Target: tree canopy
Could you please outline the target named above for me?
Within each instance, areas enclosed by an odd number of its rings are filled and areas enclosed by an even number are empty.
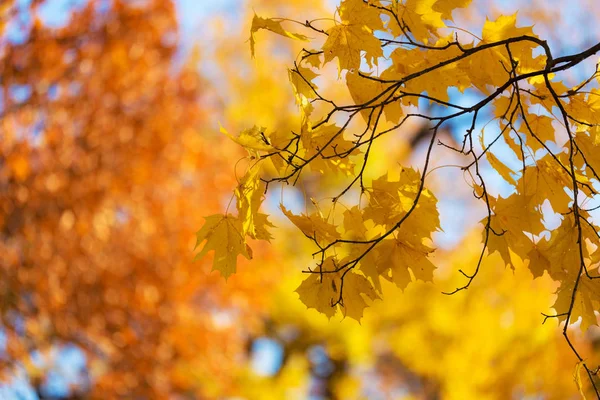
[[[201,256],[214,249],[213,267],[226,278],[236,271],[237,256],[253,257],[246,238],[269,240],[272,224],[260,208],[265,194],[277,184],[295,185],[315,174],[344,176],[345,182],[335,190],[314,191],[311,210],[297,215],[281,205],[282,212],[314,245],[313,264],[302,271],[307,275],[296,291],[304,304],[330,317],[338,313],[359,321],[368,304],[384,295],[380,280],[389,280],[403,290],[416,281],[433,281],[432,234],[441,229],[436,195],[428,186],[432,158],[439,149],[459,154],[460,164],[446,166],[462,170],[465,184],[486,211],[482,224],[482,244],[479,258],[458,270],[465,281],[444,292],[451,296],[469,288],[476,279],[487,256],[497,252],[507,268],[524,262],[535,278],[546,274],[560,284],[553,310],[540,310],[547,319],[555,318],[563,323],[563,334],[598,396],[597,366],[586,363],[568,335],[568,325],[578,322],[583,331],[598,323],[596,313],[600,305],[600,277],[598,269],[600,234],[593,217],[597,199],[600,164],[596,157],[599,136],[598,69],[593,64],[600,42],[574,53],[554,54],[547,41],[535,34],[532,26],[519,26],[516,13],[485,21],[481,32],[471,32],[452,25],[453,10],[469,6],[470,1],[407,1],[343,0],[333,16],[301,21],[253,16],[249,43],[254,58],[261,29],[306,43],[289,67],[289,80],[299,112],[297,123],[290,131],[254,125],[234,135],[221,127],[221,131],[248,151],[248,165],[234,193],[236,213],[211,215],[196,236]],[[374,178],[370,172],[373,145],[384,137],[402,133],[404,126],[414,122],[422,124],[428,145],[418,168],[400,166]],[[485,162],[512,188],[506,196],[492,194],[490,179],[481,172]],[[319,88],[317,82],[343,80],[351,99],[331,97]],[[575,73],[581,78],[574,84],[562,78],[566,72]],[[443,129],[455,130],[454,140],[440,137]],[[338,66],[334,72],[327,68],[331,62]]]

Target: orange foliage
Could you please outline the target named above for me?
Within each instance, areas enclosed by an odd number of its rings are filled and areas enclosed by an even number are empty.
[[[256,327],[264,289],[274,279],[256,271],[231,278],[227,285],[218,274],[210,274],[210,260],[192,264],[193,233],[204,222],[199,214],[222,209],[234,181],[229,160],[240,156],[230,144],[203,131],[210,108],[205,96],[208,87],[195,72],[198,60],[193,58],[181,70],[173,67],[179,37],[173,3],[158,0],[146,2],[113,1],[108,7],[95,0],[75,12],[66,27],[52,29],[41,23],[36,1],[29,6],[33,21],[27,40],[22,43],[6,40],[0,43],[0,84],[3,100],[0,117],[0,315],[8,337],[8,367],[18,360],[27,360],[32,350],[44,351],[62,343],[76,343],[87,352],[95,398],[147,396],[160,399],[170,393],[193,390],[197,393],[226,392],[231,371],[244,351],[246,333]],[[19,11],[9,3],[5,11],[9,30]]]

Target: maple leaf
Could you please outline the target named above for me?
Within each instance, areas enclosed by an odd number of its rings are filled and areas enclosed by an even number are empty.
[[[381,47],[381,43],[370,31],[359,25],[347,25],[343,24],[330,28],[327,32],[329,37],[322,48],[324,55],[324,64],[338,57],[338,69],[340,73],[344,70],[359,69],[361,61],[361,52],[365,51],[367,59],[367,63],[371,66],[377,63],[377,58],[384,56]]]
[[[452,13],[455,9],[460,8],[465,8],[470,5],[472,0],[437,0],[433,5],[433,10],[441,13],[441,18],[452,21]]]
[[[381,18],[379,9],[372,6],[375,5],[379,5],[378,1],[369,0],[368,2],[361,0],[343,0],[338,7],[338,12],[342,21],[352,24],[360,24],[368,28],[370,31],[383,30],[383,23]]]
[[[341,308],[344,316],[352,318],[358,321],[362,318],[364,310],[368,305],[364,298],[365,297],[371,301],[379,298],[372,285],[364,276],[354,273],[352,270],[345,273],[342,279],[343,285],[341,286],[342,296]]]
[[[597,128],[593,127],[587,132],[579,132],[576,136],[577,147],[580,153],[576,155],[581,158],[581,163],[586,165],[586,175],[591,179],[593,179],[600,175],[600,158],[598,148],[600,145],[600,136]]]
[[[365,254],[360,261],[359,266],[360,271],[368,278],[369,278],[378,292],[382,294],[381,279],[382,273],[385,274],[387,266],[380,264],[380,250],[378,245],[373,249]],[[358,246],[354,245],[353,248],[357,252],[363,253],[366,249],[365,246]]]
[[[364,51],[367,64],[371,67],[377,64],[377,58],[384,56],[380,41],[372,34],[376,30],[383,30],[383,25],[377,9],[368,5],[361,0],[346,0],[340,3],[338,10],[342,23],[327,30],[328,38],[322,48],[324,55],[324,64],[338,57],[338,70],[340,74],[342,70],[359,69],[361,61],[361,52]]]
[[[506,81],[508,74],[506,66],[511,66],[511,61],[506,50],[502,48],[491,48],[478,52],[461,63],[462,68],[467,70],[472,84],[486,94],[490,93],[489,87],[497,87],[501,85]],[[516,13],[510,16],[501,16],[493,22],[486,18],[482,33],[482,40],[478,45],[490,44],[505,39],[514,37],[525,36],[537,37],[533,32],[531,27],[516,28]],[[535,64],[540,65],[541,59],[534,61],[532,54],[533,48],[536,46],[528,42],[511,44],[511,54],[513,54],[513,59],[519,58],[520,69]]]
[[[592,126],[600,124],[600,119],[599,115],[600,107],[600,101],[597,100],[600,95],[600,89],[592,88],[589,94],[578,93],[574,95],[569,96],[569,102],[564,107],[567,112],[572,118],[585,126]],[[554,99],[548,91],[547,92],[550,100]]]
[[[482,32],[482,42],[487,43],[491,43],[514,37],[526,36],[538,37],[533,33],[532,26],[518,28],[516,27],[517,13],[507,16],[503,15],[499,16],[495,21],[490,21],[487,17]]]
[[[515,193],[506,198],[497,198],[493,206],[494,217],[498,222],[500,227],[504,230],[526,232],[536,235],[542,232],[545,228],[542,222],[543,218],[542,214],[534,201],[532,204],[532,197],[530,196]]]
[[[343,214],[344,219],[343,222],[343,226],[346,234],[350,234],[350,238],[365,239],[367,234],[367,229],[364,223],[364,218],[362,213],[358,206],[355,206],[350,209],[345,211]]]
[[[432,281],[435,267],[429,260],[427,256],[431,251],[424,251],[416,249],[409,244],[395,239],[383,240],[378,246],[379,248],[378,270],[382,276],[394,282],[400,289],[404,290],[413,279],[410,272],[412,272],[414,278],[427,282]],[[391,272],[391,278],[385,275],[388,270]]]
[[[259,240],[264,240],[268,242],[273,238],[271,234],[268,229],[276,227],[268,220],[268,215],[263,213],[258,212],[254,216],[253,220],[254,226],[254,234],[253,238]]]
[[[366,299],[372,301],[379,298],[372,285],[364,276],[356,273],[351,270],[334,272],[337,264],[333,257],[328,257],[321,266],[319,272],[315,271],[306,279],[301,284],[296,290],[300,299],[307,308],[313,308],[330,318],[335,315],[338,303],[345,318],[349,317],[358,321],[362,318],[364,309],[368,306]]]
[[[303,41],[307,41],[308,37],[304,35],[290,32],[285,30],[281,25],[282,19],[263,18],[258,16],[255,14],[252,22],[250,38],[249,39],[252,59],[255,57],[255,39],[254,35],[258,30],[265,29],[277,34],[290,38]]]
[[[205,218],[205,223],[200,230],[196,233],[197,239],[194,250],[205,241],[206,242],[200,252],[196,255],[195,260],[202,258],[209,252],[214,250],[213,271],[217,269],[226,280],[232,274],[236,272],[237,256],[242,255],[248,259],[252,259],[250,247],[246,245],[242,232],[242,225],[240,220],[230,215],[215,214]]]
[[[253,167],[248,170],[246,174],[242,178],[238,186],[235,191],[235,195],[237,200],[238,217],[242,223],[242,236],[248,235],[254,238],[256,231],[254,221],[255,216],[262,201],[262,191],[260,191],[259,167]]]
[[[371,219],[377,224],[382,225],[389,229],[397,223],[414,205],[420,186],[420,174],[411,168],[403,168],[398,181],[391,181],[387,174],[373,181],[372,186],[366,189],[369,196],[369,202],[364,211],[364,219]],[[415,244],[425,238],[430,238],[432,233],[440,228],[439,214],[437,208],[437,199],[428,189],[424,188],[420,193],[418,202],[410,214],[401,225],[401,229],[406,232],[413,232]]]
[[[311,273],[300,285],[296,290],[299,295],[300,300],[304,303],[307,308],[313,308],[330,318],[336,313],[337,309],[336,304],[340,295],[341,281],[339,272],[333,272],[336,268],[334,257],[328,257],[323,262],[318,272],[323,271],[326,273]]]
[[[484,241],[487,234],[487,250],[490,255],[498,252],[507,267],[509,266],[514,268],[515,263],[512,258],[512,253],[516,253],[520,257],[524,259],[531,249],[532,243],[530,239],[521,231],[513,230],[507,231],[503,231],[497,221],[493,217],[490,226],[490,231],[482,231],[482,241]],[[484,225],[488,222],[486,218],[480,222]]]
[[[383,107],[386,120],[397,124],[403,115],[403,112],[399,100],[393,101],[389,101],[396,94],[392,91],[386,89],[391,85],[379,82],[375,79],[369,79],[362,76],[357,72],[353,72],[349,71],[346,75],[346,81],[348,89],[355,103],[359,105],[368,104],[371,106],[385,102],[390,102]],[[370,126],[374,125],[378,113],[377,108],[373,109],[362,110],[361,114],[365,120]]]
[[[305,55],[303,57],[304,62],[308,63],[310,65],[315,68],[320,68],[321,66],[320,53],[318,50],[313,49],[311,50],[307,50]]]
[[[307,153],[306,158],[314,158],[311,163],[311,168],[319,172],[324,173],[327,169],[336,172],[341,172],[347,175],[351,175],[354,169],[354,164],[349,156],[360,152],[355,149],[354,143],[344,138],[344,129],[334,124],[322,124],[313,130],[309,125],[301,135],[301,141]]]
[[[322,216],[317,213],[315,213],[308,215],[302,214],[298,216],[293,214],[280,204],[280,208],[284,214],[293,223],[309,238],[314,240],[321,245],[325,245],[341,237],[335,225],[328,223]]]
[[[591,279],[584,275],[579,277],[579,284],[573,305],[569,323],[575,323],[581,316],[581,329],[585,332],[592,325],[598,325],[598,318],[594,311],[600,309],[600,279]],[[563,280],[557,292],[557,299],[553,306],[558,315],[567,313],[570,309],[574,287],[576,274],[570,274],[569,279]],[[559,316],[560,321],[566,320],[566,315]]]
[[[407,26],[402,30],[395,18],[391,17],[388,27],[394,36],[401,36],[405,34],[406,29],[413,35],[416,40],[424,43],[428,43],[432,36],[437,36],[437,32],[438,28],[443,28],[445,25],[442,20],[442,13],[434,9],[435,0],[407,0],[404,2],[392,2],[392,9],[399,18],[399,20],[404,22]]]
[[[548,199],[553,210],[558,213],[564,213],[568,211],[571,198],[566,192],[566,188],[571,187],[572,181],[567,172],[561,167],[556,165],[556,161],[552,159],[548,154],[541,159],[537,160],[535,166],[529,166],[525,168],[523,176],[518,183],[518,190],[522,193],[531,197],[533,203],[540,205]]]
[[[573,218],[570,216],[564,219],[559,227],[551,232],[550,240],[540,240],[536,246],[540,256],[531,258],[529,266],[534,276],[540,275],[540,271],[546,270],[554,280],[565,281],[574,278],[580,266],[581,259],[577,242],[578,232]],[[585,258],[587,256],[587,252],[585,246],[583,248]],[[587,232],[587,229],[582,232]]]
[[[527,139],[527,144],[534,152],[543,148],[541,143],[554,142],[555,140],[555,133],[552,124],[553,119],[544,115],[526,115],[527,123],[523,122],[518,132],[524,133]]]
[[[337,290],[339,282],[333,274],[322,274],[323,278],[321,281],[319,274],[315,273],[309,275],[296,290],[302,303],[308,308],[313,308],[330,318],[335,315],[337,307],[333,305],[337,299]]]
[[[258,211],[263,200],[264,184],[261,183],[259,174],[261,169],[261,163],[252,166],[240,180],[239,184],[235,191],[235,195],[237,200],[236,206],[238,211],[238,218],[241,222],[242,226],[242,236],[249,236],[255,239],[261,239],[269,241],[272,237],[267,228],[274,226],[268,220],[266,214],[260,214]]]
[[[532,233],[536,235],[542,232],[545,228],[542,222],[542,214],[537,204],[532,201],[532,196],[523,195],[515,193],[506,198],[491,199],[492,207],[494,214],[491,220],[487,243],[489,255],[498,251],[506,264],[514,267],[514,263],[512,259],[511,252],[517,254],[521,259],[525,259],[531,250],[533,244],[528,236],[524,232]],[[482,223],[486,223],[487,219],[483,219]],[[487,234],[484,230],[483,237]]]
[[[269,152],[274,150],[270,143],[269,139],[264,127],[253,126],[252,128],[243,130],[238,137],[232,135],[224,128],[220,125],[220,132],[224,134],[232,140],[245,148],[251,154],[255,155],[259,151],[264,151]]]
[[[535,96],[528,96],[527,99],[531,105],[540,105],[544,107],[546,111],[552,113],[552,109],[556,106],[551,93],[546,85],[545,81],[541,82],[537,80],[531,83],[535,89]],[[551,82],[550,85],[558,96],[561,96],[569,92],[570,88],[565,85],[562,81],[557,82]],[[573,111],[572,107],[579,109],[579,105],[583,105],[576,96],[570,98],[570,102],[563,106],[571,113]],[[587,113],[585,106],[582,109]]]
[[[364,217],[368,219],[372,219],[375,223],[389,227],[394,225],[399,219],[403,215],[413,206],[413,200],[400,191],[402,184],[398,181],[390,181],[388,174],[372,181],[371,187],[367,189],[369,196],[369,202],[367,206],[364,210]]]
[[[491,151],[486,151],[486,157],[492,168],[497,171],[504,180],[511,184],[516,186],[516,182],[512,175],[514,172],[499,160]]]
[[[539,277],[543,275],[544,271],[550,271],[551,266],[550,261],[545,257],[543,249],[547,247],[546,240],[542,239],[538,244],[534,244],[531,249],[527,255],[527,259],[529,260],[528,268],[529,268],[534,278]]]
[[[315,73],[310,69],[300,66],[293,70],[292,69],[288,70],[289,78],[293,88],[296,99],[296,103],[300,105],[304,103],[306,99],[314,99],[316,95],[315,91],[319,88],[311,81],[319,75]]]

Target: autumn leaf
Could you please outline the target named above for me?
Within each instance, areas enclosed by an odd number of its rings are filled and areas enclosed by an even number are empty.
[[[279,206],[286,217],[303,232],[305,236],[322,245],[326,244],[340,238],[340,235],[335,225],[328,223],[323,217],[317,213],[315,213],[308,215],[303,214],[299,215],[294,215],[282,205]]]
[[[377,64],[377,58],[384,56],[380,41],[374,36],[373,31],[383,29],[383,24],[376,8],[372,7],[361,0],[346,0],[341,2],[338,10],[342,23],[331,28],[327,31],[328,37],[322,48],[324,55],[324,64],[338,57],[338,70],[341,75],[341,70],[359,69],[361,61],[361,52],[365,51],[365,60],[370,67]]]
[[[344,129],[334,124],[321,124],[317,128],[313,129],[309,127],[302,133],[300,139],[306,152],[305,158],[312,159],[312,163],[311,168],[321,173],[329,171],[338,172],[348,175],[352,175],[354,168],[354,163],[350,156],[359,153],[355,148],[354,143],[344,137]]]
[[[358,321],[362,318],[364,309],[369,305],[366,300],[371,301],[379,298],[372,285],[365,277],[350,270],[334,272],[337,266],[335,258],[327,258],[322,265],[307,277],[296,290],[301,300],[308,308],[313,308],[330,318],[336,313],[338,303],[345,318],[349,317]]]
[[[258,213],[264,198],[264,185],[260,180],[260,175],[262,162],[258,162],[250,167],[246,173],[240,180],[239,184],[235,191],[236,201],[236,205],[238,212],[238,218],[241,222],[242,228],[242,236],[248,236],[252,238],[270,241],[272,237],[267,228],[273,227],[266,214]]]
[[[571,304],[573,296],[574,284],[574,280],[577,276],[576,273],[570,273],[570,279],[563,280],[561,286],[557,292],[557,299],[553,306],[559,316],[560,321],[566,320],[566,313],[571,311],[569,323],[575,323],[581,316],[581,329],[585,332],[592,325],[598,325],[598,318],[594,312],[600,308],[600,299],[597,297],[600,292],[600,279],[591,279],[584,275],[579,276],[579,286],[571,309]]]
[[[281,24],[282,20],[281,19],[265,18],[260,17],[257,15],[255,13],[252,22],[250,38],[249,37],[252,58],[256,57],[255,56],[255,33],[262,29],[268,30],[279,35],[294,39],[303,41],[307,41],[308,37],[304,35],[290,32],[284,29]]]
[[[310,274],[301,284],[296,290],[301,300],[307,308],[313,308],[330,318],[335,315],[337,308],[337,302],[340,296],[341,285],[340,274],[335,272],[336,266],[333,258],[327,258],[319,269]]]
[[[347,271],[342,277],[343,286],[341,286],[342,294],[341,310],[344,316],[360,321],[363,315],[363,311],[368,305],[365,298],[371,301],[379,298],[370,282],[363,276],[353,272],[354,271]]]
[[[300,105],[304,103],[304,99],[314,99],[316,96],[316,90],[319,88],[311,81],[319,75],[315,73],[310,69],[299,66],[297,69],[293,69],[288,70],[289,78],[294,90],[296,98],[296,103]]]
[[[346,81],[348,89],[353,99],[356,104],[367,104],[371,106],[382,104],[383,110],[386,120],[397,124],[403,116],[403,111],[399,101],[397,100],[392,101],[396,93],[388,88],[390,85],[379,82],[376,78],[371,79],[361,76],[359,72],[349,71],[346,75]],[[365,121],[372,127],[378,119],[378,108],[363,110],[361,113]]]
[[[344,230],[346,234],[350,234],[350,237],[361,239],[365,239],[367,235],[367,228],[366,228],[363,215],[360,209],[356,205],[350,209],[344,211],[343,216],[344,217],[343,224]]]
[[[243,130],[238,137],[231,134],[224,128],[220,125],[220,132],[224,134],[232,140],[242,146],[252,154],[254,154],[259,151],[264,151],[268,152],[274,150],[270,143],[269,139],[264,127],[253,126],[252,128]]]
[[[516,180],[510,175],[515,173],[499,160],[493,153],[488,151],[486,153],[486,157],[491,167],[497,171],[504,180],[513,185],[516,185]]]
[[[460,8],[466,8],[471,4],[471,0],[437,0],[433,5],[433,10],[440,12],[442,19],[448,20],[452,21],[452,13],[455,9]]]
[[[388,174],[373,180],[371,187],[368,189],[369,197],[369,204],[364,210],[364,218],[371,219],[378,224],[388,226],[394,225],[399,219],[403,215],[411,208],[414,202],[411,198],[401,191],[403,185],[398,181],[390,180]]]
[[[552,118],[544,115],[527,115],[527,123],[523,122],[519,131],[523,133],[527,138],[527,144],[534,152],[545,147],[543,145],[547,144],[547,142],[555,142],[555,132],[552,126]]]
[[[213,270],[219,271],[223,277],[227,279],[230,275],[236,272],[237,260],[237,255],[242,255],[248,259],[252,259],[251,254],[242,234],[242,225],[238,219],[230,215],[225,215],[218,214],[205,217],[206,221],[202,228],[196,234],[197,238],[195,248],[205,242],[202,248],[195,258],[197,260],[205,256],[209,251],[214,251]]]
[[[435,268],[427,256],[431,251],[424,251],[413,248],[410,244],[397,240],[385,240],[378,246],[380,255],[378,261],[379,269],[383,277],[389,279],[395,283],[399,288],[403,290],[413,281],[417,279],[427,282],[433,281],[433,272]],[[391,272],[391,277],[385,273],[387,271]]]
[[[405,2],[396,2],[392,3],[394,12],[401,17],[400,21],[405,21],[407,26],[403,30],[393,16],[389,23],[390,31],[396,36],[402,36],[407,28],[417,40],[428,43],[432,37],[437,35],[438,28],[443,28],[445,25],[442,20],[442,11],[448,12],[448,8],[438,11],[434,9],[435,0],[417,1],[419,0],[408,0]]]

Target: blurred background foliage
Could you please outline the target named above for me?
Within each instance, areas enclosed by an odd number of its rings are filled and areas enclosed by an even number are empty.
[[[282,218],[276,206],[282,198],[288,209],[303,210],[308,199],[339,184],[334,178],[312,175],[295,188],[271,188],[265,206],[276,226],[271,246],[255,245],[253,261],[240,260],[238,272],[227,281],[210,271],[212,259],[192,263],[194,234],[204,222],[202,216],[223,211],[230,204],[232,190],[247,165],[238,146],[218,132],[218,122],[234,133],[255,124],[274,130],[290,129],[298,123],[286,72],[300,45],[261,32],[256,61],[251,61],[247,42],[251,15],[288,16],[302,20],[332,15],[336,2],[323,0],[243,0],[216,2],[201,0],[96,0],[82,1],[5,0],[0,3],[0,356],[2,371],[0,398],[114,399],[564,399],[580,397],[573,375],[575,360],[553,319],[543,324],[542,313],[553,304],[556,286],[547,275],[534,280],[526,268],[506,270],[491,256],[470,290],[448,297],[440,292],[457,287],[460,267],[473,264],[481,245],[476,225],[482,215],[473,209],[471,192],[456,192],[452,182],[463,177],[449,168],[432,175],[431,184],[441,202],[443,232],[436,236],[436,284],[415,283],[403,293],[384,281],[384,301],[375,301],[361,322],[327,318],[301,305],[295,292],[310,254],[309,243]],[[516,9],[558,48],[582,47],[599,27],[592,23],[595,9],[578,17],[575,11],[556,17],[556,10],[539,2],[502,4],[502,10],[479,0],[455,20],[458,26],[482,25],[485,17]],[[413,126],[378,144],[374,177],[401,163],[418,166],[422,150],[419,126]],[[598,328],[584,334],[573,334],[592,366],[600,361]],[[349,97],[343,84],[316,81],[333,96]],[[566,41],[557,25],[567,29],[578,23],[578,33]],[[451,153],[436,160],[437,165],[452,164]]]

